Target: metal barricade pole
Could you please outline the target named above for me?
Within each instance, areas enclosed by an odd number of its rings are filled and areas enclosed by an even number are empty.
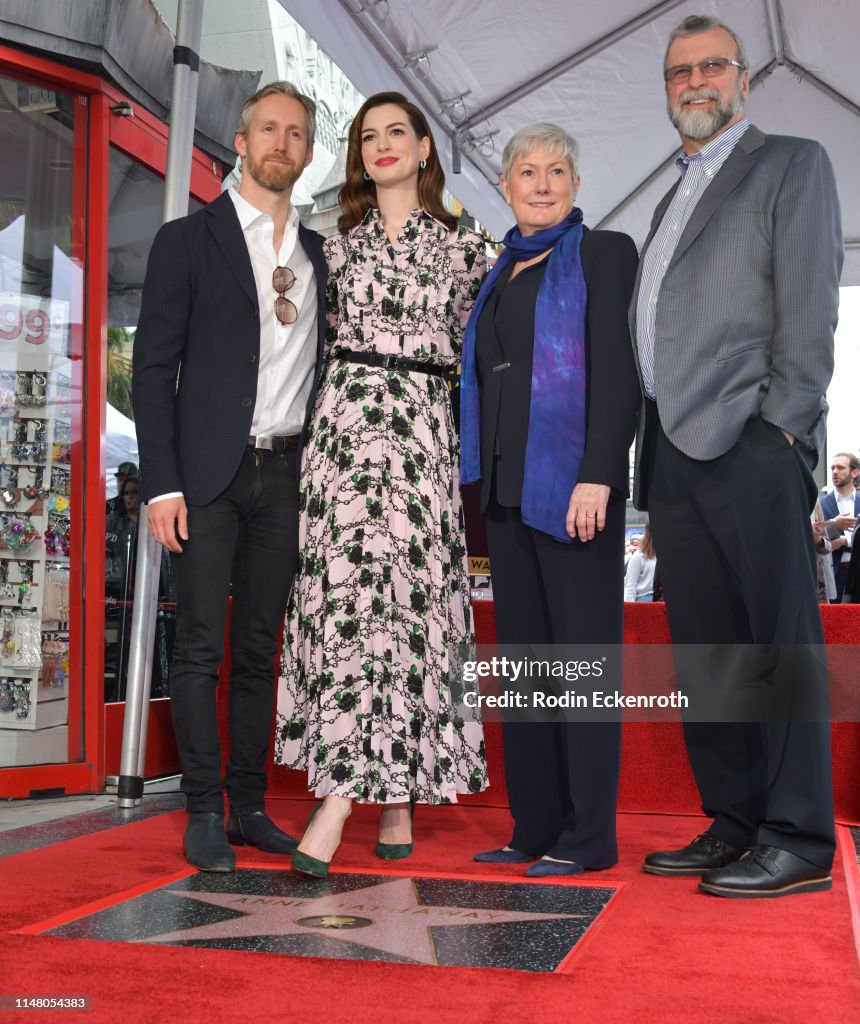
[[[143,777],[148,719],[147,711],[151,684],[153,647],[159,582],[160,554],[157,543],[149,532],[146,506],[141,506],[137,548],[137,565],[120,774],[118,784],[119,808],[130,808],[139,803],[143,793]],[[187,214],[197,99],[199,56],[204,0],[179,0],[165,184],[164,223]]]
[[[118,804],[122,809],[136,806],[143,794],[143,772],[152,668],[152,652],[155,628],[155,612],[158,593],[159,573],[152,568],[160,565],[159,546],[148,530],[147,505],[140,507],[137,548],[137,567],[134,592],[134,602],[127,681],[121,762],[118,783]]]

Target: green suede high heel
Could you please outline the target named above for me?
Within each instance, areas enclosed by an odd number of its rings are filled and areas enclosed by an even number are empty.
[[[318,878],[325,878],[328,873],[330,862],[326,862],[313,857],[295,848],[291,854],[292,867],[299,872]],[[315,806],[310,815],[305,832],[322,805],[321,803]]]
[[[381,859],[392,860],[405,859],[411,855],[413,851],[413,842],[397,844],[388,844],[377,841],[375,848],[375,855]],[[414,828],[414,819],[415,803],[410,800],[410,820]]]

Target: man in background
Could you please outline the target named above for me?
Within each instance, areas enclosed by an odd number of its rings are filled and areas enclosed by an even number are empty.
[[[822,512],[827,522],[842,533],[831,538],[833,565],[836,595],[832,603],[838,603],[842,601],[845,590],[847,572],[851,559],[854,533],[860,511],[860,492],[856,490],[860,469],[860,460],[856,454],[841,451],[834,456],[830,467],[834,489],[820,500]]]

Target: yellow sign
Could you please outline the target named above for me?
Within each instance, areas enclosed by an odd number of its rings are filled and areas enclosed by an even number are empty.
[[[477,575],[490,576],[490,563],[487,557],[470,557],[468,559],[468,573],[471,575]]]

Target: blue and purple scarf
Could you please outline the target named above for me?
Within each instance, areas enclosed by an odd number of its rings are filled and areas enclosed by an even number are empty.
[[[570,544],[565,525],[570,496],[577,479],[586,441],[585,324],[587,292],[579,254],[582,235],[582,211],[576,207],[561,223],[526,237],[514,226],[503,239],[504,250],[480,289],[465,332],[462,356],[460,406],[461,483],[470,483],[480,479],[480,400],[476,368],[475,349],[478,320],[502,270],[511,262],[529,260],[546,251],[551,252],[536,301],[530,413],[525,460],[521,513],[523,523]]]

